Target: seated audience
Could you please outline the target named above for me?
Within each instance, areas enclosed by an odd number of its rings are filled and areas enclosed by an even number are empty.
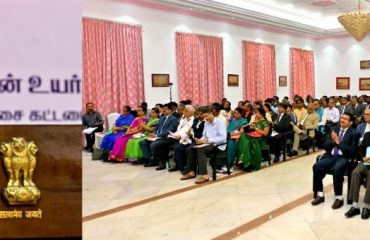
[[[300,140],[308,137],[314,138],[315,134],[315,129],[317,128],[319,121],[319,117],[314,111],[314,105],[313,103],[309,103],[307,107],[307,113],[301,121],[296,125],[295,126],[292,122],[294,133],[294,137],[292,151],[292,156],[294,156],[298,155],[298,149]],[[309,131],[309,137],[308,135],[308,130],[312,130],[313,131]]]
[[[146,109],[140,106],[138,106],[136,112],[137,110],[137,116],[133,121],[130,126],[124,134],[117,138],[114,144],[114,146],[110,154],[109,159],[111,161],[123,162],[124,160],[124,155],[126,148],[127,142],[132,138],[134,134],[140,133],[144,130],[142,126],[146,124],[148,120],[146,117]]]
[[[199,114],[199,108],[195,113],[195,117],[193,122],[192,129],[187,133],[189,137],[190,141],[187,141],[185,137],[184,139],[176,143],[175,144],[173,148],[174,148],[174,154],[175,166],[173,170],[173,168],[169,169],[170,172],[179,170],[184,173],[185,169],[187,156],[187,151],[192,145],[196,144],[194,139],[198,139],[202,137],[203,132],[204,128],[204,118],[202,114]]]
[[[140,147],[140,142],[145,140],[149,134],[153,134],[158,123],[159,119],[158,117],[160,112],[159,112],[158,108],[152,108],[149,115],[150,117],[149,121],[146,124],[142,121],[140,125],[143,130],[144,131],[145,131],[143,135],[137,135],[135,138],[135,134],[127,143],[125,154],[125,155],[128,159],[128,161],[132,161],[134,165],[135,164],[140,164],[144,163],[143,160],[144,155]]]
[[[145,163],[144,167],[158,166],[160,164],[159,153],[160,149],[167,143],[166,138],[170,131],[173,132],[175,131],[178,125],[178,121],[176,117],[172,113],[172,109],[170,104],[165,104],[162,109],[162,115],[157,126],[155,134],[150,134],[146,140],[140,142],[140,147],[143,151],[146,164]],[[164,164],[161,162],[162,166]]]
[[[245,118],[242,117],[244,113],[243,109],[239,107],[237,107],[234,111],[233,113],[234,117],[230,122],[228,127],[227,128],[228,137],[227,144],[227,163],[230,168],[232,166],[234,161],[237,154],[237,143],[238,135],[233,134],[239,132],[240,128],[241,128],[249,123],[248,122]]]
[[[93,150],[93,146],[95,142],[95,132],[102,132],[103,130],[103,126],[104,122],[100,113],[99,112],[94,110],[94,104],[92,103],[86,103],[86,112],[82,117],[82,125],[84,129],[91,128],[97,128],[90,133],[86,134],[85,135],[86,141],[86,145],[83,149],[91,153]]]
[[[132,122],[134,118],[130,112],[131,112],[131,108],[128,106],[124,106],[123,109],[122,115],[119,116],[111,130],[110,130],[104,134],[106,134],[104,137],[100,146],[100,148],[110,150],[113,148],[116,139],[120,136],[124,134],[127,130]]]
[[[200,110],[206,122],[204,126],[203,135],[200,139],[196,138],[194,139],[197,145],[190,147],[187,157],[187,166],[186,171],[184,175],[181,179],[182,180],[190,179],[195,177],[196,169],[196,162],[198,163],[199,173],[201,175],[195,183],[197,184],[201,184],[209,181],[207,167],[206,154],[212,152],[217,144],[225,143],[227,136],[225,124],[221,119],[214,116],[212,111],[209,107],[204,107]],[[221,146],[220,149],[224,150],[226,146]]]
[[[320,160],[313,165],[313,190],[315,199],[310,203],[314,206],[324,202],[325,200],[323,189],[323,183],[322,181],[329,169],[333,169],[334,190],[335,194],[335,200],[332,206],[333,209],[337,209],[343,206],[343,198],[342,194],[343,188],[343,179],[344,173],[348,165],[349,158],[355,156],[357,149],[357,139],[355,131],[351,126],[354,119],[353,114],[345,112],[340,119],[340,126],[335,126],[330,133],[330,137],[325,141],[324,146],[326,153],[322,156]]]
[[[261,107],[256,109],[255,110],[255,121],[244,127],[242,127],[238,133],[232,133],[232,136],[241,135],[237,144],[238,148],[238,158],[241,158],[243,163],[243,171],[250,171],[259,170],[261,164],[262,158],[261,145],[265,144],[265,137],[268,136],[270,129],[270,122],[266,119],[265,114],[265,110]]]
[[[327,133],[331,132],[331,128],[336,125],[339,122],[340,118],[339,110],[335,107],[335,103],[333,98],[330,98],[328,102],[328,107],[324,109],[323,113],[322,122],[319,123],[319,125],[323,125],[325,130],[325,133]]]
[[[183,114],[175,132],[168,135],[167,138],[163,138],[163,144],[158,151],[158,157],[160,161],[159,166],[156,170],[162,170],[166,168],[166,162],[168,162],[169,148],[175,144],[175,143],[182,142],[191,142],[188,133],[191,129],[193,124],[194,118],[194,107],[191,105],[186,105],[184,109]],[[169,170],[174,171],[175,171],[179,169],[176,165],[174,167]]]
[[[361,160],[356,167],[352,172],[351,179],[351,184],[349,192],[349,200],[352,201],[352,206],[345,214],[346,217],[349,218],[360,214],[360,210],[358,204],[360,187],[362,186],[362,183],[365,179],[366,185],[366,190],[364,198],[364,206],[362,210],[362,216],[361,214],[362,219],[368,219],[370,214],[370,178],[369,180],[370,174],[370,155],[366,155],[369,151],[368,148],[370,148],[370,132],[367,132],[364,136],[361,144],[359,148],[359,156]],[[370,118],[370,116],[367,117]]]
[[[271,136],[269,139],[269,143],[271,151],[274,155],[275,157],[273,161],[275,163],[279,161],[280,160],[282,141],[283,143],[283,138],[292,131],[292,125],[290,124],[292,121],[291,117],[287,114],[285,113],[287,108],[287,104],[282,103],[278,103],[278,116],[276,120],[272,123],[272,131]]]

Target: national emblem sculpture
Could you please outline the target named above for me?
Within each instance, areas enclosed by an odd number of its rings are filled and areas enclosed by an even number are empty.
[[[36,204],[40,197],[40,193],[32,179],[36,164],[36,155],[39,149],[33,141],[28,142],[22,137],[13,137],[11,142],[2,142],[0,145],[0,151],[3,156],[4,165],[9,179],[6,186],[3,190],[4,197],[7,199],[10,205]]]

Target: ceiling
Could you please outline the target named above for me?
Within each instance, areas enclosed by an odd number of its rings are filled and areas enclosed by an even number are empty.
[[[266,27],[270,27],[280,29],[286,31],[301,33],[315,37],[323,37],[347,33],[337,20],[338,16],[345,12],[358,11],[358,0],[337,0],[335,5],[327,7],[320,7],[311,5],[312,0],[152,0],[161,4],[191,11],[203,13],[225,17],[234,21],[252,23]],[[360,0],[362,10],[370,11],[370,0]],[[320,0],[323,1],[330,1],[328,0]]]

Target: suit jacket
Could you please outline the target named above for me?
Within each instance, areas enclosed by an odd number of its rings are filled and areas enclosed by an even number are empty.
[[[167,121],[165,116],[162,116],[158,123],[156,130],[156,133],[158,137],[166,137],[169,133],[169,131],[174,132],[177,130],[177,127],[179,123],[178,119],[171,114],[170,114],[167,119]]]
[[[355,117],[358,118],[362,116],[366,107],[366,105],[364,104],[358,104],[354,109]]]
[[[354,115],[355,113],[355,111],[352,106],[348,105],[345,106],[345,111],[343,112],[342,111],[344,107],[344,106],[340,105],[336,108],[338,108],[340,114],[342,114],[345,112],[348,112]]]
[[[292,125],[289,123],[293,121],[292,120],[289,114],[284,113],[279,122],[276,121],[278,121],[278,117],[274,123],[273,128],[273,129],[280,134],[292,131]]]
[[[368,146],[369,148],[370,144],[370,132],[367,132],[364,136],[363,140],[360,146],[359,147],[359,155],[361,161],[363,157],[366,156],[366,151]]]
[[[305,129],[309,130],[313,130],[316,129],[319,123],[319,119],[320,117],[317,113],[313,112],[312,114],[308,115],[304,122]],[[315,135],[315,131],[309,131],[309,135],[310,137],[314,137]]]
[[[357,152],[357,148],[358,138],[357,138],[355,130],[351,127],[349,127],[345,133],[343,137],[341,142],[337,145],[331,138],[330,136],[331,132],[330,131],[329,136],[326,140],[324,144],[324,149],[326,150],[326,154],[332,155],[331,154],[332,150],[336,145],[342,152],[344,157],[349,158],[353,157],[355,156]],[[340,127],[341,126],[337,126],[332,129],[337,133],[339,137]]]
[[[366,128],[367,123],[365,122],[360,124],[359,124],[356,129],[356,135],[359,140],[363,135],[364,137],[364,133]]]

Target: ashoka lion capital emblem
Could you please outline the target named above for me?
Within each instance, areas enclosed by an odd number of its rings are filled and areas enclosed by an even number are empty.
[[[3,155],[3,159],[5,168],[9,179],[7,185],[3,190],[4,197],[7,199],[10,205],[36,204],[40,197],[40,192],[32,180],[34,171],[36,166],[36,155],[39,149],[33,141],[28,142],[22,137],[13,137],[11,142],[2,142],[0,145],[0,151]]]

